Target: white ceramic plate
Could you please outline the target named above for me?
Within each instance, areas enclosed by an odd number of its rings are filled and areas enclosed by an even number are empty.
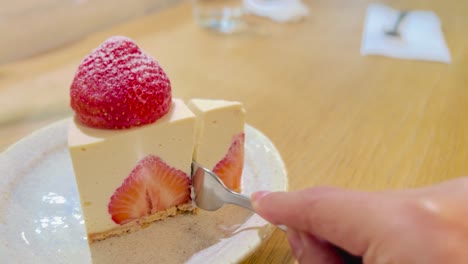
[[[88,246],[79,200],[70,159],[67,148],[67,119],[66,119],[39,130],[7,149],[0,157],[0,263],[77,263],[82,264],[91,263],[91,255],[94,263],[235,263],[245,258],[269,236],[274,228],[260,217],[240,207],[229,205],[215,212],[200,211],[198,215],[182,215],[159,222],[154,223],[144,230],[122,237],[105,240]],[[286,169],[278,152],[270,140],[255,128],[246,125],[246,158],[242,186],[244,193],[249,194],[257,190],[287,190],[288,186]]]

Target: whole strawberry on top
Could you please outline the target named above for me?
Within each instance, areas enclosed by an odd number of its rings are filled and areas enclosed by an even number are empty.
[[[121,36],[115,36],[108,39],[96,49],[91,52],[81,63],[78,68],[70,88],[71,106],[79,120],[87,126],[98,128],[113,129],[123,129],[153,123],[168,112],[172,101],[170,80],[155,59],[144,53],[131,39]]]

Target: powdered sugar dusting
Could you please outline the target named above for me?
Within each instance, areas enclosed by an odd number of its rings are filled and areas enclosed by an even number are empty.
[[[155,59],[144,53],[140,49],[131,39],[121,36],[115,36],[108,39],[100,46],[92,51],[82,62],[79,66],[71,87],[71,106],[75,111],[79,120],[87,125],[95,127],[117,129],[137,126],[154,122],[168,112],[172,98],[170,80]]]

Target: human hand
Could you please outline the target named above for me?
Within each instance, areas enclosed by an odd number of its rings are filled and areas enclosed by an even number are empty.
[[[468,178],[460,178],[431,186],[414,189],[373,192],[355,191],[329,187],[315,187],[293,192],[257,192],[252,195],[253,206],[258,214],[275,225],[284,225],[288,227],[287,235],[294,255],[300,263],[325,263],[329,264],[342,263],[332,245],[340,247],[354,255],[363,257],[364,264],[405,264],[422,263],[427,264],[452,263],[468,263]]]

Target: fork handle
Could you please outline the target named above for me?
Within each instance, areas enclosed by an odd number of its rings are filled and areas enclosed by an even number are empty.
[[[245,208],[255,213],[255,211],[252,206],[251,202],[250,197],[247,196],[239,193],[234,192],[230,192],[229,196],[227,197],[225,197],[224,202],[227,203],[234,204]]]
[[[393,32],[398,32],[398,30],[400,26],[400,25],[405,17],[407,16],[408,12],[409,11],[402,11],[399,15],[394,25]]]

